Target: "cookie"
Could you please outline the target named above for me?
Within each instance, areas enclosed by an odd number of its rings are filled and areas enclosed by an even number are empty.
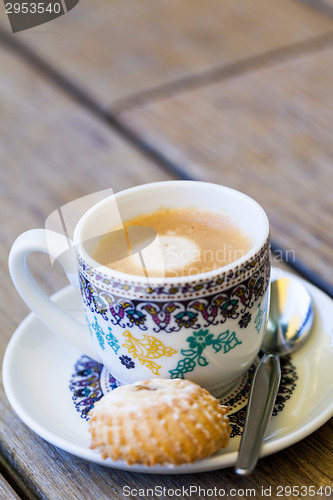
[[[102,398],[90,412],[89,428],[91,435],[91,448],[98,448],[103,458],[109,457],[113,460],[123,460],[130,464],[138,463],[150,466],[158,464],[172,464],[176,465],[193,462],[210,456],[228,445],[230,433],[229,420],[227,416],[228,408],[224,406],[206,390],[191,381],[180,379],[151,379],[128,385],[120,386]]]

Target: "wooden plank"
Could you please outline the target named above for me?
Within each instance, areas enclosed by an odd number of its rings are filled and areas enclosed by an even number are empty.
[[[0,476],[0,498],[7,500],[19,500],[20,498],[8,483],[5,478],[1,475]]]
[[[333,29],[332,19],[301,3],[290,0],[240,0],[236,2],[232,0],[181,0],[147,0],[139,2],[135,0],[100,0],[96,2],[80,0],[79,4],[67,14],[49,23],[11,36],[32,49],[91,95],[103,107],[123,105],[128,98],[161,86],[163,91],[165,85],[184,79],[200,77],[204,73],[242,61],[323,35]],[[2,30],[11,33],[2,2]]]
[[[1,113],[0,128],[1,142],[0,146],[1,234],[0,259],[1,267],[0,312],[1,317],[0,334],[0,358],[3,358],[4,351],[11,335],[28,311],[16,291],[9,276],[7,264],[9,250],[16,237],[25,230],[36,227],[44,227],[46,217],[53,211],[65,204],[82,196],[111,187],[116,191],[142,183],[169,179],[170,177],[127,143],[114,131],[94,117],[31,70],[29,66],[5,51],[0,49],[0,101]],[[10,472],[21,477],[21,483],[36,492],[38,498],[97,498],[104,487],[104,499],[109,489],[112,493],[112,474],[102,468],[89,471],[89,465],[81,461],[74,462],[71,456],[60,452],[37,437],[18,419],[9,405],[1,384],[0,391],[0,403],[1,423],[0,429],[1,449]],[[52,271],[48,258],[36,254],[32,260],[32,267],[39,282],[49,294],[68,284],[63,274]]]
[[[333,77],[332,64],[333,50],[331,46],[242,75],[237,76],[197,89],[145,104],[118,114],[123,123],[186,172],[194,177],[227,185],[245,192],[257,200],[266,209],[271,222],[273,239],[292,251],[321,277],[333,284],[333,235],[331,230],[333,207],[332,185],[333,129],[332,115],[333,105]]]

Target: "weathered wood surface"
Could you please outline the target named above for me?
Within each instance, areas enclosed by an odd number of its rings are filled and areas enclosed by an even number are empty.
[[[329,226],[330,197],[327,201],[331,150],[326,138],[331,132],[328,116],[332,106],[328,37],[333,23],[321,13],[292,0],[225,2],[195,2],[118,0],[111,2],[99,0],[98,4],[81,0],[75,10],[51,24],[20,34],[15,38],[41,55],[51,67],[93,96],[98,106],[118,111],[121,122],[191,174],[231,184],[254,195],[261,192],[270,213],[276,239],[294,248],[305,226],[313,241],[320,241],[319,251],[309,251],[312,265],[321,270],[322,259],[331,259],[331,236],[309,221],[313,213]],[[51,75],[36,70],[28,60],[0,49],[0,110],[1,240],[0,255],[2,282],[0,290],[1,334],[0,353],[2,357],[11,334],[28,312],[11,283],[7,268],[8,251],[16,236],[31,227],[43,227],[46,217],[63,204],[95,191],[111,187],[116,191],[137,184],[173,177],[144,156],[105,122],[100,121],[58,88]],[[261,460],[251,478],[236,478],[231,469],[185,476],[143,475],[109,469],[86,462],[50,445],[27,428],[14,413],[1,388],[0,397],[2,457],[13,477],[26,487],[26,497],[53,500],[97,498],[118,500],[123,497],[123,487],[139,488],[200,486],[204,488],[255,488],[259,493],[262,487],[324,485],[329,483],[333,466],[333,420],[309,437],[287,449]],[[49,294],[67,284],[62,275],[52,272],[47,258],[34,256],[33,269]],[[301,135],[289,153],[287,132],[299,128]],[[248,60],[239,73],[230,72],[227,65]],[[272,166],[279,167],[275,152],[285,160],[282,166],[284,177],[272,170]],[[221,151],[230,161],[232,168],[220,170]],[[312,195],[311,204],[300,210],[304,202],[303,189]],[[294,185],[294,158],[300,175]],[[305,109],[306,121],[299,120],[299,107]],[[221,105],[228,119],[219,123]],[[183,93],[193,81],[198,89]],[[274,54],[270,65],[271,53],[290,47],[290,51]],[[309,84],[313,79],[319,87],[321,95]],[[287,227],[285,206],[289,209],[290,223]],[[250,59],[267,53],[259,63]],[[281,148],[275,140],[275,129],[282,142]],[[291,47],[299,43],[301,56]],[[293,204],[287,198],[296,192]],[[283,109],[291,123],[283,120]],[[9,31],[2,17],[2,29]],[[289,108],[282,108],[288,96]],[[322,180],[322,189],[318,189],[318,177]],[[307,169],[298,169],[302,162],[307,165]],[[180,86],[168,83],[183,80]],[[233,24],[243,27],[235,32]],[[234,149],[239,150],[239,163]],[[286,195],[281,203],[280,192]],[[263,137],[258,144],[252,140]],[[212,78],[214,85],[206,85]],[[294,101],[289,102],[290,91]]]
[[[292,251],[311,268],[333,285],[333,235],[332,231],[333,197],[332,193],[333,177],[332,159],[333,155],[333,123],[332,119],[333,103],[333,73],[332,69],[333,51],[333,34],[329,46],[291,59],[220,81],[164,99],[144,103],[119,115],[124,124],[194,178],[225,184],[245,192],[258,201],[266,210],[270,218],[273,239]]]
[[[195,77],[243,61],[321,36],[332,30],[332,21],[320,12],[294,0],[213,0],[143,0],[100,0],[93,2],[89,0],[80,0],[79,4],[67,14],[45,25],[15,34],[15,38],[34,50],[51,65],[59,69],[80,87],[84,89],[106,108],[110,105],[122,104],[131,96],[184,79]],[[10,32],[9,22],[3,13],[1,24],[3,30]],[[0,7],[3,11],[3,1]]]
[[[0,475],[0,498],[4,499],[5,500],[19,500],[20,497],[17,494],[12,488],[10,485],[2,475]]]

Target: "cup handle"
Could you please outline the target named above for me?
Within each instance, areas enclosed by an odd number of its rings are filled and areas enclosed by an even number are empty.
[[[39,286],[32,275],[27,262],[28,255],[34,252],[42,252],[47,254],[56,259],[60,262],[72,284],[75,275],[77,282],[77,273],[73,272],[76,267],[75,254],[71,240],[59,233],[53,231],[40,229],[34,229],[26,232],[19,236],[13,245],[9,255],[9,269],[12,280],[18,292],[31,310],[53,331],[57,334],[61,334],[69,342],[82,352],[97,361],[101,361],[93,349],[91,339],[87,325],[83,324],[53,302]]]

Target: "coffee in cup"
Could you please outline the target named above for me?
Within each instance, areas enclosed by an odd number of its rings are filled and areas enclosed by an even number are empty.
[[[107,234],[101,237],[92,253],[92,257],[99,263],[117,271],[137,276],[162,277],[181,277],[208,272],[225,266],[244,256],[250,249],[252,245],[251,239],[225,214],[219,212],[199,210],[193,206],[188,208],[163,208],[148,214],[143,214],[123,222],[123,231],[117,226]],[[133,230],[141,227],[141,231]]]

